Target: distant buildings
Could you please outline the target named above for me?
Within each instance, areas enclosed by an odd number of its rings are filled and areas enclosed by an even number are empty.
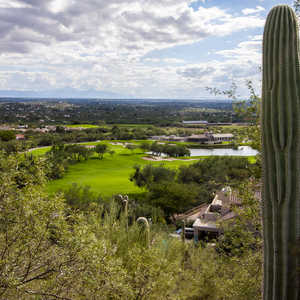
[[[203,144],[216,144],[224,142],[232,141],[234,137],[233,134],[215,134],[207,132],[207,133],[197,135],[193,135],[186,137],[180,137],[173,135],[168,136],[164,135],[160,136],[154,136],[150,139],[160,141],[165,141],[186,142],[193,142]]]
[[[16,134],[16,140],[24,140],[25,138],[26,137],[22,134]]]
[[[208,123],[208,121],[204,121],[201,120],[197,121],[183,121],[181,122],[185,125],[207,125]]]

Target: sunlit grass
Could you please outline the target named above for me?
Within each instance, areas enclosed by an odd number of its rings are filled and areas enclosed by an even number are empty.
[[[138,165],[143,166],[147,164],[159,165],[162,164],[167,167],[172,168],[177,168],[181,165],[185,164],[186,165],[195,162],[194,160],[154,161],[148,161],[141,158],[145,155],[139,148],[133,151],[128,150],[121,146],[110,146],[111,150],[115,151],[115,154],[111,155],[107,153],[101,161],[96,155],[88,160],[70,166],[65,176],[61,179],[49,182],[47,188],[49,192],[53,192],[65,189],[74,183],[90,186],[92,191],[99,193],[105,197],[120,193],[126,194],[143,192],[143,190],[134,185],[129,179],[130,175],[134,171],[133,166]]]
[[[62,125],[69,128],[96,128],[100,127],[98,125],[88,124],[74,124],[70,125]]]
[[[114,151],[113,155],[106,153],[101,161],[96,154],[88,160],[76,164],[70,165],[68,170],[63,178],[49,182],[46,189],[51,193],[68,188],[74,183],[90,186],[91,190],[107,197],[120,193],[124,194],[137,193],[143,192],[143,190],[134,185],[129,179],[130,175],[134,172],[133,166],[138,165],[143,166],[147,164],[159,165],[162,164],[167,167],[172,168],[177,168],[182,165],[188,165],[194,163],[199,159],[205,159],[211,156],[200,156],[188,158],[182,158],[178,160],[168,161],[154,161],[144,160],[145,153],[140,149],[138,148],[132,151],[125,148],[125,141],[101,141],[109,146],[109,149]],[[50,147],[43,147],[45,148],[36,149],[31,152],[34,155],[39,156],[43,155],[50,150]],[[256,162],[255,155],[247,158],[251,164]],[[96,145],[100,142],[86,142],[81,145]],[[127,142],[139,144],[139,141],[133,140]]]

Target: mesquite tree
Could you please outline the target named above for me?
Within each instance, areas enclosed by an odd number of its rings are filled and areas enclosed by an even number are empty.
[[[300,300],[299,279],[299,254],[297,248],[300,232],[300,102],[300,78],[299,55],[299,44],[297,20],[295,14],[291,8],[286,5],[278,5],[271,10],[266,21],[263,40],[263,77],[262,100],[263,192],[264,255],[264,287],[263,300],[283,299]]]

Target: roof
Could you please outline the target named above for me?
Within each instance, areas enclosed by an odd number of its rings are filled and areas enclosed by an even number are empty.
[[[192,135],[187,138],[189,139],[208,139],[207,135],[203,134],[199,134],[201,135]]]
[[[207,124],[208,122],[209,121],[201,120],[196,120],[194,121],[182,121],[183,124]]]
[[[213,137],[218,138],[224,138],[229,137],[227,138],[232,137],[233,137],[233,134],[229,133],[227,134],[213,134]]]
[[[210,231],[216,232],[219,231],[218,226],[216,223],[217,222],[206,221],[202,219],[198,218],[193,224],[193,227],[201,230]]]

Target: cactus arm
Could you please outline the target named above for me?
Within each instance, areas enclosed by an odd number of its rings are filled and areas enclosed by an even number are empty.
[[[287,299],[300,300],[299,283],[299,275],[297,271],[299,264],[299,258],[293,251],[297,244],[300,232],[299,227],[300,221],[299,216],[300,194],[299,186],[300,180],[300,93],[299,89],[300,79],[299,56],[299,44],[297,22],[296,17],[292,9],[285,5],[281,5],[272,9],[268,16],[265,27],[263,43],[263,75],[262,106],[263,180],[263,204],[264,246],[264,300],[282,300]]]

